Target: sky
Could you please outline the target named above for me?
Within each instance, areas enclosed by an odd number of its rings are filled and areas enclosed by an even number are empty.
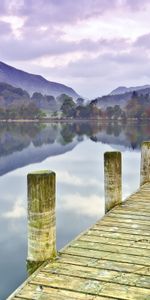
[[[107,94],[116,87],[121,86],[133,86],[146,84],[150,84],[150,0],[39,0],[0,0],[0,60],[17,68],[33,73],[42,75],[49,80],[63,83],[73,88],[82,96],[89,98],[94,98],[101,95]]]

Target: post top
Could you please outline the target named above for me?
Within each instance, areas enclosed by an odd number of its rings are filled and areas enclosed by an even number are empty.
[[[53,171],[49,170],[37,170],[39,171],[34,171],[30,173],[29,172],[27,176],[31,176],[34,175],[32,176],[39,175],[41,176],[42,174],[43,176],[46,175],[54,174],[55,176],[55,173]]]
[[[112,157],[121,156],[121,152],[117,151],[108,151],[110,152],[105,152],[104,155],[104,157]]]
[[[145,141],[142,143],[142,147],[145,146],[148,148],[150,148],[150,141]]]

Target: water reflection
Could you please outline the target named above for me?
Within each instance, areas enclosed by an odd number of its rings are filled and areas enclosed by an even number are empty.
[[[31,275],[41,266],[42,262],[38,262],[32,261],[27,260],[26,264],[27,272],[27,277],[29,277]]]
[[[139,148],[142,140],[150,140],[150,126],[148,123],[134,124],[129,124],[113,123],[109,124],[93,123],[84,123],[54,124],[0,124],[0,188],[1,192],[0,197],[0,284],[0,299],[4,300],[26,277],[27,237],[27,217],[26,174],[34,170],[47,169],[53,170],[57,175],[57,202],[56,207],[57,229],[57,248],[59,249],[102,216],[104,212],[103,155],[104,151],[121,150],[123,153],[123,192],[124,198],[138,187],[139,182],[140,156]],[[29,273],[33,266],[28,264]]]
[[[72,150],[76,146],[87,138],[89,138],[94,142],[100,142],[109,144],[113,144],[117,146],[123,146],[134,149],[139,149],[142,141],[150,139],[150,125],[148,122],[142,123],[120,123],[116,122],[104,124],[94,122],[90,123],[83,122],[81,123],[57,124],[44,124],[28,123],[20,124],[0,123],[0,175],[4,175],[8,172],[27,165],[33,163],[41,162],[48,157],[62,154]]]

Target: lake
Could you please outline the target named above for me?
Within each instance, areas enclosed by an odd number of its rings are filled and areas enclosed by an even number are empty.
[[[139,187],[140,167],[140,147],[143,140],[150,140],[150,124],[146,123],[132,123],[128,124],[114,123],[104,124],[93,122],[85,122],[77,123],[59,124],[17,123],[0,123],[0,222],[0,299],[5,300],[8,295],[26,279],[27,275],[26,265],[27,251],[27,212],[26,177],[28,173],[34,170],[52,170],[56,172],[57,184],[57,200],[56,207],[57,229],[57,249],[61,248],[77,235],[95,222],[104,215],[104,187],[103,164],[103,154],[107,151],[121,151],[123,156],[123,199]]]

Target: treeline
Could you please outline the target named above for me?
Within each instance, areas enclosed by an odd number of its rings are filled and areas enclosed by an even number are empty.
[[[6,108],[4,108],[0,107],[0,118],[1,120],[16,119],[40,119],[44,117],[45,117],[45,113],[44,113],[40,110],[37,107],[34,103],[30,102],[31,103],[24,104],[20,104],[16,106],[17,105],[12,105]]]
[[[85,105],[76,105],[76,104],[71,97],[68,97],[61,107],[62,116],[71,118],[80,119],[107,119],[116,120],[137,119],[149,119],[150,117],[150,94],[144,94],[146,95],[140,94],[139,96],[137,92],[133,92],[130,100],[128,100],[126,105],[122,109],[119,105],[111,106],[106,107],[106,109],[101,109],[98,105],[97,100],[92,100],[89,104]]]
[[[93,100],[90,102],[85,104],[84,98],[79,98],[75,101],[69,96],[65,94],[62,94],[57,97],[56,98],[50,95],[42,95],[41,93],[35,92],[31,97],[28,92],[19,88],[17,88],[5,83],[0,83],[0,119],[42,119],[46,118],[63,119],[102,119],[117,120],[138,119],[150,119],[150,94],[138,94],[138,92],[133,92],[130,99],[125,102],[127,103],[123,106],[117,105],[112,106],[109,101],[107,107],[100,107],[98,99]]]
[[[1,82],[0,85],[0,119],[16,119],[20,118],[27,119],[33,119],[38,118],[51,117],[52,114],[56,116],[58,112],[61,112],[61,107],[66,100],[69,99],[73,99],[68,96],[64,94],[62,94],[57,97],[56,98],[50,95],[44,95],[38,92],[35,92],[30,96],[28,92],[20,88],[17,88],[10,85],[6,83]],[[78,104],[83,104],[84,100],[80,98],[76,100]]]
[[[130,118],[144,119],[147,118],[149,119],[150,117],[150,94],[148,94],[148,93],[144,95],[142,94],[138,94],[137,92],[133,92],[132,97],[130,101],[128,101],[126,108],[127,117]]]
[[[28,119],[37,119],[41,118],[46,115],[37,107],[37,106],[32,100],[30,96],[27,91],[20,89],[22,88],[17,88],[5,83],[0,83],[0,119]]]

